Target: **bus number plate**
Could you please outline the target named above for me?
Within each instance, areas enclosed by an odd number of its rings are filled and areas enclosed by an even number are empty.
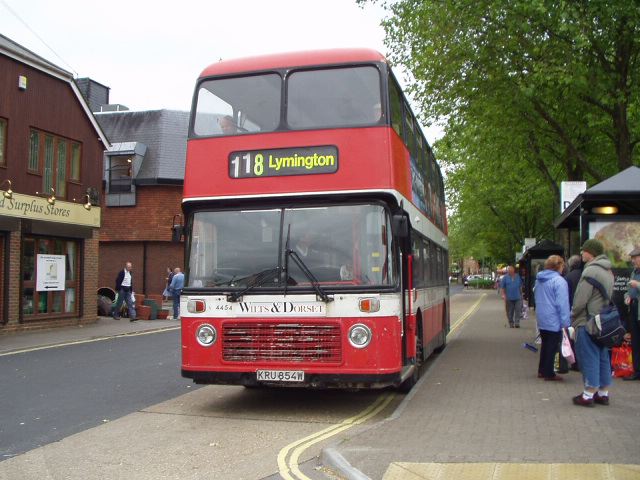
[[[274,382],[304,382],[304,371],[275,370],[257,370],[257,381]]]

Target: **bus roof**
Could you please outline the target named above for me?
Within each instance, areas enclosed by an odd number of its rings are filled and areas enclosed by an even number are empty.
[[[315,65],[338,64],[361,62],[386,62],[385,56],[372,49],[356,48],[349,49],[332,49],[283,53],[227,60],[222,60],[209,66],[203,70],[200,77],[204,77],[229,74],[285,68],[302,67]]]

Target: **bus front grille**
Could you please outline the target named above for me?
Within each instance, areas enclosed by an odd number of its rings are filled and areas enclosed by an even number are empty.
[[[285,324],[255,323],[225,323],[222,327],[222,338],[223,360],[233,362],[258,362],[262,361],[285,362],[301,362],[336,363],[341,361],[341,343],[340,326],[336,324]]]

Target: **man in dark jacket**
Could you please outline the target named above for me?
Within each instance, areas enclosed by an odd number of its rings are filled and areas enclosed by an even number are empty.
[[[583,270],[583,264],[582,259],[580,255],[574,255],[569,258],[567,264],[568,268],[568,272],[565,277],[569,288],[569,298],[570,308],[573,304],[573,298],[579,281]]]
[[[119,314],[123,302],[126,302],[128,309],[130,321],[132,322],[136,321],[136,315],[133,293],[132,262],[126,262],[124,269],[120,271],[116,279],[116,284],[117,300],[112,312],[113,319],[120,320]]]

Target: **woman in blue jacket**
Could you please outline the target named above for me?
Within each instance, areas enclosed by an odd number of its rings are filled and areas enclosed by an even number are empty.
[[[542,341],[538,371],[538,377],[550,381],[564,380],[563,378],[555,374],[554,367],[555,356],[558,351],[562,338],[562,329],[570,326],[570,314],[568,285],[561,273],[564,267],[564,260],[559,255],[552,255],[545,262],[544,269],[537,274],[535,287],[534,291],[537,323]]]

